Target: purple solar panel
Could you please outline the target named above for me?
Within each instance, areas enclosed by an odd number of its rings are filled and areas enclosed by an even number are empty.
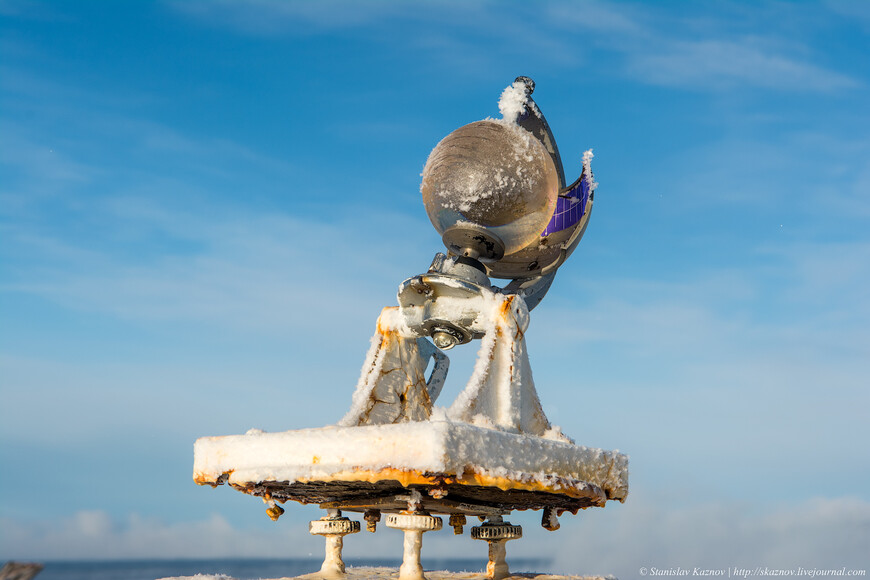
[[[584,174],[577,184],[571,189],[557,199],[556,207],[553,216],[541,236],[546,236],[569,228],[577,224],[586,212],[586,207],[590,191],[589,177]]]

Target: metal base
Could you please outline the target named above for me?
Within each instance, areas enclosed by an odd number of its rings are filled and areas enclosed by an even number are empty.
[[[442,236],[442,241],[450,252],[456,255],[476,259],[482,262],[494,262],[500,260],[505,254],[505,245],[499,237],[484,227],[469,223],[463,223],[447,228]]]

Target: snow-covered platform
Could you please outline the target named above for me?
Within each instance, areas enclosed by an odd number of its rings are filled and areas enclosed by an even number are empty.
[[[329,427],[272,433],[253,430],[244,435],[199,438],[195,444],[194,479],[200,486],[226,483],[243,492],[281,502],[291,500],[350,510],[376,506],[382,509],[404,509],[404,503],[388,504],[409,488],[429,492],[423,496],[425,508],[436,513],[477,513],[468,504],[499,506],[502,510],[552,508],[571,511],[592,506],[603,506],[607,499],[624,501],[628,492],[628,459],[624,454],[574,445],[566,441],[502,431],[460,422],[431,420],[393,424],[349,427]]]

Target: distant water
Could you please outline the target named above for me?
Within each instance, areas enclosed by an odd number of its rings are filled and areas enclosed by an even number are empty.
[[[240,580],[255,580],[297,576],[319,570],[322,559],[226,559],[204,560],[154,560],[132,561],[67,561],[45,562],[45,568],[34,580],[155,580],[159,578],[178,576],[192,576],[196,574],[224,574]],[[425,570],[482,571],[486,563],[485,559],[425,559],[421,560]],[[508,560],[512,570],[545,570],[550,561],[542,559],[515,558]],[[345,562],[350,566],[381,566],[398,567],[402,561],[386,559],[349,559]]]
[[[224,574],[240,580],[258,580],[262,578],[280,578],[286,576],[295,576],[318,570],[321,563],[312,559],[218,559],[212,560],[76,561],[45,562],[43,570],[34,580],[155,580],[159,578],[178,576],[192,576],[196,574]]]

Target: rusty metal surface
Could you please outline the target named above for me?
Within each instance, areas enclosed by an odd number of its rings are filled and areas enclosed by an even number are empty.
[[[413,485],[406,487],[396,480],[385,480],[377,482],[356,481],[262,482],[252,482],[244,485],[232,484],[234,488],[245,493],[279,502],[294,501],[306,504],[316,503],[325,508],[338,508],[350,511],[363,511],[374,508],[387,512],[407,509],[407,495],[413,490],[423,495],[422,508],[433,513],[447,514],[462,513],[473,515],[489,515],[517,510],[537,510],[547,508],[575,513],[579,509],[601,505],[602,492],[592,485],[587,498],[555,493],[453,483],[434,485]]]

